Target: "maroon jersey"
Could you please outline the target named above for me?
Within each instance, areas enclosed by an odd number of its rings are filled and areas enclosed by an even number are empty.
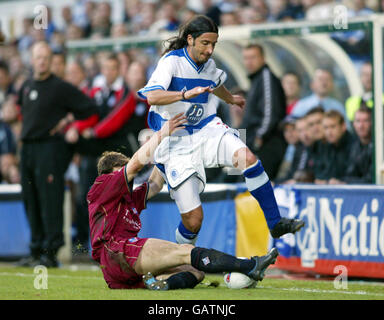
[[[141,228],[141,223],[139,215],[146,206],[146,201],[148,189],[148,183],[143,184],[133,190],[129,183],[125,174],[125,166],[119,170],[109,174],[105,174],[97,177],[87,196],[89,214],[92,254],[93,259],[100,262],[100,251],[104,243],[108,242],[112,237],[117,238],[123,238],[127,239],[136,237]]]

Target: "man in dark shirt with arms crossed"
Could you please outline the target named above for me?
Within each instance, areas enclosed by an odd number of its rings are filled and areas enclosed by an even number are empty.
[[[76,118],[85,118],[97,112],[96,105],[77,88],[53,75],[50,70],[52,56],[52,52],[48,44],[44,42],[37,42],[32,49],[32,57],[33,77],[24,83],[19,94],[19,103],[21,107],[22,121],[22,128],[21,139],[23,143],[21,153],[21,179],[23,199],[31,231],[31,240],[30,244],[31,256],[20,261],[19,265],[26,266],[34,266],[38,264],[42,264],[48,267],[57,267],[58,263],[56,257],[58,249],[64,244],[63,231],[64,173],[69,162],[70,154],[62,136],[56,133],[58,123],[65,119],[68,113],[73,113]]]

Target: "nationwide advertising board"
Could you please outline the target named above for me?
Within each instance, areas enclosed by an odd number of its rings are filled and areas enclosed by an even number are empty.
[[[305,220],[306,227],[295,235],[286,235],[274,242],[281,254],[276,267],[294,271],[304,270],[322,274],[334,274],[337,268],[344,267],[348,272],[349,276],[379,278],[384,278],[384,188],[373,186],[344,186],[330,188],[310,185],[298,185],[290,187],[280,186],[275,188],[276,197],[282,214],[289,217],[295,217]]]

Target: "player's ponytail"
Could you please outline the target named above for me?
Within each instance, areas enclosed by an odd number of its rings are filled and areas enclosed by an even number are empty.
[[[165,41],[169,44],[164,53],[164,54],[170,51],[180,49],[188,45],[187,38],[190,33],[194,39],[205,33],[209,32],[212,33],[218,33],[218,27],[213,21],[213,20],[206,16],[202,15],[197,15],[190,20],[179,29],[179,35],[171,38]]]

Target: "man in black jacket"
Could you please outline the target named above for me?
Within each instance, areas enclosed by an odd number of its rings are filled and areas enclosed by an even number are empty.
[[[322,157],[315,160],[321,163],[320,170],[315,175],[315,183],[320,184],[325,184],[329,183],[334,179],[341,180],[341,178],[345,176],[349,162],[351,158],[351,149],[355,139],[352,134],[347,131],[343,115],[335,110],[329,110],[324,114],[323,125],[325,138],[327,143],[323,149]]]
[[[64,189],[64,175],[70,154],[62,135],[57,133],[57,124],[67,117],[68,112],[74,114],[75,118],[86,118],[97,112],[97,108],[93,101],[72,85],[60,79],[51,73],[50,69],[52,57],[52,52],[48,44],[44,42],[37,42],[32,49],[32,57],[33,77],[24,83],[19,94],[19,103],[21,107],[22,125],[21,139],[23,143],[21,154],[21,179],[23,199],[31,231],[31,240],[30,244],[31,256],[21,261],[19,265],[28,266],[42,264],[48,267],[58,267],[56,256],[58,249],[64,244],[63,237],[63,211]]]
[[[287,146],[282,133],[279,129],[279,124],[284,118],[286,114],[285,95],[279,79],[272,73],[265,61],[264,50],[260,45],[252,44],[243,49],[243,58],[245,67],[251,80],[251,86],[247,96],[247,103],[245,109],[245,113],[241,127],[246,129],[246,138],[247,146],[257,155],[264,165],[264,168],[270,178],[274,179],[277,173],[285,152]]]
[[[353,184],[369,184],[373,183],[373,154],[372,131],[372,117],[371,115],[372,111],[369,107],[361,106],[355,113],[353,123],[353,127],[356,134],[357,138],[351,148],[351,154],[348,160],[348,166],[344,177],[339,180],[337,179],[331,179],[328,184],[346,184],[344,183]]]

